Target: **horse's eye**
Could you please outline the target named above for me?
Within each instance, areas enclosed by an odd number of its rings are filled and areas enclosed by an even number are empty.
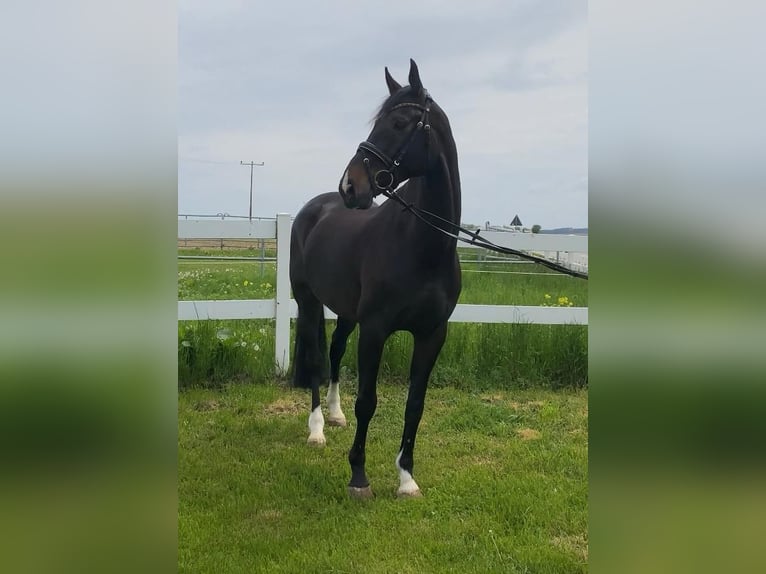
[[[394,128],[398,130],[402,129],[407,125],[407,121],[403,118],[396,118],[393,124]]]

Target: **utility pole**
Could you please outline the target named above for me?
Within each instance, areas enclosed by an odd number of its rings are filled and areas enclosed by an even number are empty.
[[[257,163],[252,161],[246,162],[241,161],[240,163],[241,165],[250,166],[251,170],[250,181],[250,190],[249,213],[249,220],[252,220],[252,196],[253,174],[253,170],[255,166],[263,166],[264,162]]]

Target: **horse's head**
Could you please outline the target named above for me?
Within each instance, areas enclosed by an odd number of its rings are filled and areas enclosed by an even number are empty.
[[[436,107],[421,82],[417,65],[410,59],[409,86],[403,87],[394,80],[386,67],[385,76],[390,95],[376,115],[373,127],[366,141],[362,142],[344,172],[339,185],[339,191],[347,207],[365,209],[370,207],[376,195],[392,193],[402,181],[425,174],[429,164],[429,149],[432,145],[431,113]]]

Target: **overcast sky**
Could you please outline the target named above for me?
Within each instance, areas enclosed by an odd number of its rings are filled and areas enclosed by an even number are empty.
[[[543,228],[587,226],[587,100],[587,2],[582,0],[437,2],[392,0],[382,3],[350,1],[256,3],[237,0],[181,0],[179,7],[179,152],[178,213],[247,215],[251,169],[239,165],[240,160],[266,163],[254,170],[253,215],[273,217],[278,211],[294,214],[314,195],[334,190],[358,143],[368,136],[372,114],[387,94],[384,65],[401,84],[406,85],[410,57],[418,63],[422,82],[450,119],[459,154],[464,223],[508,224],[517,213],[525,225],[541,224]]]

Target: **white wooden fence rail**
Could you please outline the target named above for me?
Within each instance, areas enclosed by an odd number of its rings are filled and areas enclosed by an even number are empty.
[[[297,317],[297,303],[290,298],[289,269],[289,251],[291,219],[289,214],[279,213],[274,221],[208,220],[178,220],[178,239],[277,239],[277,270],[275,298],[266,300],[234,300],[178,301],[178,320],[276,319],[275,359],[277,367],[283,374],[289,367],[290,329],[290,319]],[[497,305],[480,305],[458,304],[449,322],[498,323],[573,324],[584,325],[588,323],[588,307],[552,307]],[[498,245],[524,251],[547,252],[587,253],[587,236],[547,235],[520,233],[508,233],[487,231],[480,234]],[[335,314],[325,308],[326,319],[335,319]]]

